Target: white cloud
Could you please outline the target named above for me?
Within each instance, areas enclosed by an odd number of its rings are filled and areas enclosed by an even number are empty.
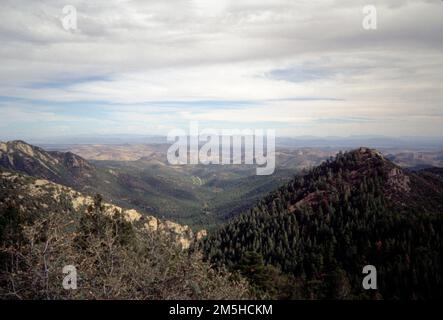
[[[125,105],[110,113],[113,121],[126,121],[127,128],[142,120],[168,128],[172,122],[191,119],[248,124],[252,122],[276,122],[289,125],[283,132],[294,132],[291,124],[302,123],[306,131],[315,131],[319,134],[346,134],[363,130],[389,134],[406,134],[420,129],[438,135],[441,126],[434,116],[440,113],[443,94],[440,89],[443,78],[443,19],[443,5],[440,1],[374,0],[379,15],[377,31],[367,32],[361,26],[362,8],[368,2],[351,0],[300,1],[280,0],[170,0],[132,1],[126,0],[70,1],[77,8],[79,30],[69,33],[62,28],[61,21],[63,4],[55,0],[38,1],[3,0],[0,15],[0,96],[48,101],[52,104],[81,101],[92,101]],[[246,101],[260,102],[253,107],[229,109],[207,107],[204,111],[184,105],[169,115],[160,115],[146,106],[140,111],[129,110],[126,105],[138,103],[145,105],[153,101],[197,101],[201,100]],[[295,80],[272,77],[272,70],[292,69],[317,72],[321,76]],[[327,124],[327,119],[367,118],[375,120],[356,125],[348,121]],[[9,108],[1,112],[10,112],[16,122],[28,116]],[[297,97],[318,98],[320,101],[295,101]],[[61,116],[52,114],[41,113],[41,117]]]

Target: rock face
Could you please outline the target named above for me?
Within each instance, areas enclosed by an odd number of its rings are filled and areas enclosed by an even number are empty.
[[[387,182],[390,188],[391,188],[397,192],[403,192],[407,193],[411,191],[410,183],[410,179],[404,172],[404,171],[398,168],[392,168],[388,173],[388,182]]]
[[[201,230],[197,232],[196,233],[195,237],[197,242],[198,241],[199,241],[206,237],[207,237],[208,234],[206,230],[202,229],[204,230]]]
[[[24,200],[14,205],[22,210],[32,211],[41,208],[46,208],[56,207],[62,203],[68,201],[75,210],[80,210],[94,203],[93,198],[76,191],[69,187],[54,183],[44,179],[39,179],[21,174],[0,170],[0,208],[15,199]],[[184,249],[188,249],[192,243],[196,238],[189,226],[178,224],[170,221],[158,219],[152,216],[145,216],[133,209],[125,209],[110,203],[103,203],[105,214],[113,215],[116,211],[122,213],[126,220],[133,223],[143,222],[144,229],[148,232],[161,232],[170,237]],[[32,203],[32,208],[25,207]]]
[[[151,231],[157,231],[162,232],[171,236],[176,242],[180,244],[183,249],[188,249],[193,242],[200,240],[207,235],[207,230],[202,230],[198,231],[194,234],[190,227],[186,225],[182,225],[169,221],[163,221],[151,216],[144,218],[147,221],[144,225],[147,230]]]
[[[151,232],[155,231],[162,232],[171,236],[176,242],[180,244],[183,249],[188,249],[193,241],[195,240],[194,234],[190,227],[185,225],[181,225],[170,221],[163,221],[151,216],[146,219],[149,221],[144,224],[145,228]]]

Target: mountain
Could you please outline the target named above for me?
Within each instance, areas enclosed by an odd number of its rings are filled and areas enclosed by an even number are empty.
[[[401,166],[410,168],[416,170],[433,167],[443,167],[443,151],[440,149],[430,151],[430,150],[420,152],[407,150],[394,152],[388,152],[386,156],[388,159]]]
[[[9,142],[0,142],[0,167],[7,169],[25,173],[29,175],[46,179],[69,186],[78,187],[82,188],[86,184],[93,181],[97,178],[96,168],[84,159],[70,152],[65,153],[54,151],[48,152],[38,147],[30,145],[22,141],[11,141]]]
[[[342,153],[309,171],[306,175],[294,178],[291,182],[265,197],[249,212],[236,217],[203,241],[202,247],[208,260],[217,265],[223,264],[240,271],[252,281],[258,291],[270,297],[285,298],[346,299],[353,298],[416,299],[443,298],[443,241],[443,169],[434,168],[413,172],[400,168],[374,149],[361,148],[350,152]],[[362,270],[365,265],[374,265],[378,272],[378,290],[373,292],[362,289]]]
[[[89,196],[100,194],[108,201],[127,208],[135,208],[147,215],[149,210],[139,210],[142,208],[132,205],[131,201],[125,201],[125,196],[132,191],[120,182],[120,178],[118,174],[98,167],[81,157],[71,152],[47,151],[39,147],[28,144],[24,141],[16,140],[18,141],[0,142],[0,168],[6,170],[25,174],[37,178],[44,179],[65,186],[70,187]]]
[[[355,136],[341,137],[328,136],[326,137],[304,136],[289,138],[277,138],[276,144],[279,146],[291,147],[332,148],[339,148],[343,149],[356,148],[363,145],[373,148],[381,149],[382,148],[406,148],[410,149],[431,148],[436,148],[441,150],[443,147],[443,143],[441,137],[423,137],[405,136],[396,138],[392,137],[381,136],[353,135]]]

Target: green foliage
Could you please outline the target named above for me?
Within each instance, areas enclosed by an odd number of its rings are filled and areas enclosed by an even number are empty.
[[[249,280],[252,285],[251,292],[254,296],[264,299],[282,299],[299,298],[301,293],[293,277],[280,273],[282,272],[272,265],[264,265],[263,258],[259,253],[249,251],[242,257],[236,268],[245,278]]]
[[[135,242],[135,232],[131,223],[125,220],[123,215],[120,211],[116,210],[111,217],[108,215],[104,214],[105,210],[102,202],[103,200],[101,195],[97,194],[94,198],[94,204],[89,206],[88,207],[84,215],[81,216],[79,224],[79,234],[77,238],[79,245],[85,248],[91,240],[90,237],[103,238],[108,235],[116,238],[119,243],[123,245],[129,244]]]
[[[19,243],[22,239],[22,225],[26,220],[23,214],[18,210],[12,206],[8,206],[0,211],[0,243]]]
[[[263,258],[264,265],[275,267],[287,275],[293,276],[297,284],[294,295],[310,299],[342,299],[359,298],[364,299],[380,297],[387,299],[425,299],[443,297],[443,243],[441,237],[443,233],[443,216],[435,204],[433,209],[424,203],[426,198],[415,199],[413,194],[422,181],[420,176],[411,174],[411,196],[396,191],[390,179],[393,166],[381,157],[363,152],[351,152],[338,155],[335,161],[329,161],[311,171],[303,177],[298,177],[264,199],[248,213],[235,218],[213,234],[202,243],[206,258],[216,265],[227,265],[234,270],[250,259],[249,252],[255,252]],[[362,289],[362,267],[370,263],[378,268],[379,288],[376,295]],[[269,289],[261,276],[263,268],[257,259],[254,263],[260,272],[254,275],[244,273],[251,281],[254,286],[275,295],[274,288]],[[440,205],[443,198],[440,190]]]
[[[138,209],[139,211],[191,226],[195,230],[203,228],[210,229],[215,227],[230,217],[237,215],[252,207],[259,199],[280,186],[291,178],[292,172],[278,169],[273,176],[256,176],[253,166],[243,166],[195,165],[176,167],[152,163],[143,159],[136,161],[94,161],[101,178],[93,183],[94,190],[99,190],[107,198],[112,199],[120,206]],[[109,175],[109,170],[117,172],[117,176]],[[110,183],[103,183],[106,179]]]

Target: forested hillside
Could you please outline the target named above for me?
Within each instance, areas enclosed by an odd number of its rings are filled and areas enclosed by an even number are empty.
[[[235,218],[203,242],[202,247],[208,260],[217,265],[227,265],[231,268],[239,270],[252,281],[257,292],[272,298],[336,298],[343,299],[354,298],[415,299],[438,298],[443,296],[443,181],[440,169],[430,169],[414,173],[403,170],[387,160],[375,150],[362,148],[355,151],[343,153],[310,171],[307,175],[298,177],[265,198],[249,212]],[[378,290],[362,290],[362,270],[365,265],[375,265],[378,272]]]

